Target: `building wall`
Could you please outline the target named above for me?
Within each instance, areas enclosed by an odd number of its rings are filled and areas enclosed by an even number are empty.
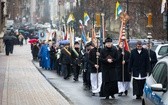
[[[4,29],[6,18],[6,0],[0,0],[0,52],[1,54],[4,50],[3,45],[4,47],[3,43]],[[2,8],[2,2],[4,2],[4,8]],[[1,12],[2,11],[4,12]],[[1,14],[2,13],[4,14]]]

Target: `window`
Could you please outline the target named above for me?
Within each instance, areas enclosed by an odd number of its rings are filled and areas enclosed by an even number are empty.
[[[168,46],[162,46],[160,49],[158,54],[160,55],[164,55],[164,54],[168,53]]]
[[[159,62],[153,70],[152,74],[154,78],[157,83],[161,83],[163,86],[163,88],[166,88],[167,86],[167,68],[168,70],[166,63],[162,62],[160,62],[160,64]]]

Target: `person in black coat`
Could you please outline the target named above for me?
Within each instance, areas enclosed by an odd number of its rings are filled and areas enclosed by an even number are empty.
[[[89,62],[90,76],[91,86],[92,90],[92,94],[93,96],[97,93],[99,93],[101,88],[102,82],[102,74],[101,70],[100,55],[100,48],[98,48],[98,43],[96,46],[92,41],[91,49],[89,53]]]
[[[72,61],[73,67],[72,65],[73,69],[74,76],[73,80],[75,81],[78,81],[78,77],[80,72],[80,63],[81,65],[80,58],[81,55],[80,54],[80,50],[79,46],[80,48],[79,42],[75,42],[74,45],[74,50],[71,50],[71,55]],[[74,52],[75,49],[76,52]]]
[[[149,73],[150,75],[153,68],[157,62],[158,61],[157,58],[155,51],[151,50],[152,44],[150,43],[151,44],[147,43],[147,48],[149,55],[150,64],[149,69]]]
[[[131,76],[128,69],[129,58],[130,56],[130,52],[124,49],[123,48],[123,43],[121,42],[118,47],[118,60],[117,64],[118,63],[117,65],[118,79],[118,84],[119,96],[123,96],[122,95],[124,92],[126,96],[128,93],[128,89],[130,88],[130,84]],[[123,66],[124,64],[124,68],[123,70]],[[124,76],[123,74],[124,72]]]
[[[10,33],[5,33],[3,39],[3,41],[5,45],[5,52],[8,57],[9,55],[10,52],[11,54],[11,48],[13,45],[13,40],[10,35]],[[13,51],[12,50],[12,52],[13,52]]]
[[[133,95],[136,95],[136,99],[141,99],[141,97],[143,94],[143,90],[147,75],[149,68],[148,70],[149,66],[149,57],[147,49],[145,49],[142,47],[142,43],[141,41],[137,41],[136,46],[136,48],[131,51],[129,66],[130,73],[132,73],[133,77]]]
[[[55,66],[56,58],[56,50],[54,45],[53,43],[50,47],[50,52],[49,50],[50,54],[50,66],[51,70],[55,70]]]
[[[112,45],[112,40],[111,38],[107,38],[105,41],[105,48],[103,49],[102,50],[100,54],[101,61],[102,65],[102,77],[103,81],[102,85],[101,92],[100,96],[102,97],[106,97],[106,99],[109,99],[109,95],[110,96],[113,98],[115,98],[114,94],[118,93],[118,89],[117,80],[118,82],[117,76],[118,78],[117,74],[116,65],[118,58],[118,53],[116,47]]]
[[[35,42],[36,43],[32,43],[31,46],[31,50],[33,58],[33,60],[38,60],[39,47],[37,43]]]
[[[88,64],[89,59],[90,45],[90,43],[89,43],[87,44],[86,44],[85,48],[85,52],[82,59],[83,69],[83,83],[85,91],[86,89],[90,89],[91,85],[90,80],[90,75],[89,62]]]
[[[64,79],[69,79],[71,72],[71,60],[70,51],[69,44],[67,44],[61,49],[61,53],[59,61],[59,65],[61,65],[61,68],[60,75],[63,75]]]

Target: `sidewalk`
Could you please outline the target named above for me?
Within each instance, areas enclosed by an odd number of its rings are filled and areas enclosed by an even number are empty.
[[[32,62],[32,58],[30,49],[30,45],[29,44],[27,45],[19,46],[15,46],[14,48],[14,52],[8,56],[7,57],[4,53],[0,53],[0,105],[70,105],[70,104],[57,90],[52,87],[49,83],[39,72],[33,64]]]

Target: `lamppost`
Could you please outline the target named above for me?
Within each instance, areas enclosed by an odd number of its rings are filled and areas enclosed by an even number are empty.
[[[129,42],[129,20],[128,20],[126,25],[127,31],[127,38]],[[127,9],[126,7],[127,10],[127,14],[129,15],[129,0],[126,1],[127,5]]]
[[[148,49],[149,59],[150,57],[150,53],[151,43],[152,35],[151,37],[151,32],[148,32],[148,36],[147,37],[149,46],[148,44]]]

